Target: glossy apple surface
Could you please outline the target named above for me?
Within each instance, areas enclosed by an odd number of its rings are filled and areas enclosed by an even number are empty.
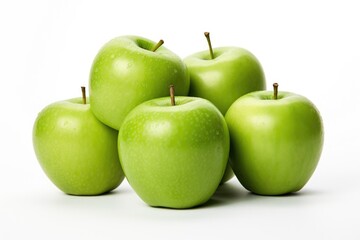
[[[200,205],[208,201],[214,193],[218,186],[224,173],[228,159],[229,149],[229,135],[227,126],[223,116],[214,105],[205,99],[189,97],[177,97],[175,106],[171,105],[168,97],[148,101],[136,107],[126,118],[120,130],[119,137],[119,150],[120,160],[129,183],[143,201],[152,206],[175,208],[188,208]]]
[[[314,104],[304,97],[293,93],[285,92],[279,92],[277,100],[273,99],[273,93],[269,91],[260,91],[247,94],[238,99],[229,109],[225,117],[228,125],[231,138],[230,163],[236,176],[244,187],[253,193],[264,195],[280,195],[298,191],[303,188],[314,172],[320,158],[323,144],[323,126],[320,114]]]
[[[237,47],[223,47],[219,48],[214,48],[214,59],[211,59],[209,51],[202,51],[189,56],[184,60],[190,75],[190,91],[189,95],[204,98],[210,100],[224,115],[233,102],[243,95],[253,91],[264,90],[266,86],[265,77],[260,63],[252,53],[245,49]],[[233,173],[229,164],[223,178],[222,183],[226,182],[233,177]]]
[[[189,87],[189,76],[185,65],[182,60],[175,54],[166,48],[162,46],[154,52],[151,49],[157,44],[150,40],[136,36],[121,36],[110,41],[102,47],[93,62],[90,74],[90,94],[91,108],[96,117],[105,124],[115,129],[119,129],[125,117],[134,107],[143,102],[154,98],[163,97],[168,95],[168,86],[172,84],[176,87],[177,95],[188,95]]]
[[[108,192],[116,188],[124,180],[124,175],[119,160],[117,149],[117,138],[118,132],[111,128],[106,126],[96,119],[90,110],[90,104],[83,104],[81,98],[76,98],[51,104],[42,110],[38,115],[33,128],[33,145],[38,160],[42,168],[51,181],[62,191],[68,194],[75,195],[96,195]]]
[[[241,96],[247,93],[260,90],[264,90],[266,86],[264,73],[260,63],[254,55],[245,49],[236,47],[221,47],[219,48],[214,48],[214,59],[210,59],[209,51],[204,51],[196,53],[184,59],[190,75],[190,90],[189,95],[204,98],[209,100],[225,115],[231,104]]]

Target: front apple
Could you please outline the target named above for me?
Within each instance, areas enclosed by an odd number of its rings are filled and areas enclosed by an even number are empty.
[[[126,118],[120,130],[119,137],[119,148],[120,160],[129,183],[143,201],[152,206],[156,206],[172,208],[190,208],[204,203],[210,199],[219,185],[227,163],[229,150],[229,134],[224,118],[214,105],[204,99],[189,97],[177,97],[175,106],[170,105],[170,101],[167,97],[148,101],[136,107]]]
[[[168,95],[167,86],[173,84],[177,90],[178,95],[187,95],[189,88],[189,77],[186,67],[179,57],[169,50],[162,46],[157,49],[154,42],[147,39],[135,36],[123,36],[114,39],[104,45],[97,55],[93,62],[90,75],[90,94],[91,108],[95,116],[101,121],[107,125],[115,129],[119,129],[125,117],[134,107],[143,102],[154,98],[163,97]]]
[[[299,191],[308,181],[315,170],[321,154],[323,143],[323,124],[318,110],[309,100],[302,96],[287,92],[281,92],[274,94],[270,91],[261,91],[250,93],[238,99],[229,109],[225,117],[228,125],[231,139],[230,162],[237,178],[246,189],[257,194],[266,195],[279,195]]]
[[[83,104],[81,98],[68,100],[54,103],[41,110],[34,124],[33,133],[33,143],[35,152],[38,160],[43,170],[50,179],[59,189],[68,194],[75,195],[96,195],[108,192],[116,188],[124,179],[124,175],[119,160],[117,150],[117,138],[118,132],[111,128],[106,126],[96,119],[90,110],[90,104]]]

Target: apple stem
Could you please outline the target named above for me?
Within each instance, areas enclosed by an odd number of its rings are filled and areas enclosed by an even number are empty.
[[[209,48],[210,54],[211,59],[214,59],[214,56],[212,47],[210,37],[210,33],[208,32],[204,32],[204,34],[207,40]]]
[[[86,104],[86,90],[84,86],[81,86],[82,96],[83,104]]]
[[[170,85],[170,91],[171,105],[174,106],[175,106],[175,90],[174,85]]]
[[[151,51],[155,52],[160,46],[164,44],[164,42],[161,38],[158,43],[155,45]]]
[[[273,98],[276,100],[278,99],[278,83],[274,83],[273,86],[274,94]]]

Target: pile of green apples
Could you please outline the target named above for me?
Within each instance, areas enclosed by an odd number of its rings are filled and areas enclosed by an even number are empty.
[[[142,37],[134,36],[123,36],[112,39],[101,48],[94,60],[90,72],[88,99],[82,86],[82,97],[56,102],[47,106],[38,115],[33,126],[33,146],[39,163],[50,180],[62,191],[71,195],[98,195],[106,193],[118,187],[125,177],[132,188],[143,201],[151,206],[174,208],[191,208],[205,203],[212,197],[216,189],[235,175],[239,181],[247,190],[260,195],[281,195],[299,191],[308,181],[315,170],[321,154],[323,142],[323,124],[318,110],[310,100],[298,94],[279,91],[276,82],[273,91],[267,91],[263,69],[255,56],[247,50],[237,47],[212,48],[209,33],[205,32],[209,49],[194,54],[183,59],[163,46],[162,40],[157,43]]]

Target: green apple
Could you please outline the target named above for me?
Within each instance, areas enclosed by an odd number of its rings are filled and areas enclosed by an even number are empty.
[[[36,156],[42,168],[51,181],[62,191],[68,194],[75,195],[97,195],[108,192],[118,187],[124,178],[124,174],[120,164],[117,149],[117,140],[118,132],[97,120],[90,110],[90,104],[83,102],[87,98],[75,98],[50,104],[39,113],[34,124],[33,131],[33,144]]]
[[[92,65],[90,76],[90,96],[91,108],[95,116],[103,123],[115,129],[119,129],[126,116],[134,107],[143,102],[154,98],[163,97],[168,95],[168,85],[173,84],[176,88],[179,95],[187,95],[189,90],[189,75],[185,65],[182,60],[176,54],[162,46],[163,41],[157,45],[152,41],[138,36],[122,36],[111,40],[103,46],[95,58]]]
[[[315,170],[321,155],[323,143],[323,128],[322,119],[318,110],[312,102],[303,96],[288,92],[277,92],[277,84],[274,84],[274,93],[270,91],[261,91],[250,93],[241,97],[233,103],[226,114],[225,118],[228,125],[231,139],[230,162],[236,176],[242,185],[251,192],[262,195],[280,195],[299,191],[308,181]]]
[[[184,60],[190,75],[190,90],[189,95],[204,98],[209,100],[225,115],[231,104],[241,96],[247,93],[265,89],[266,85],[264,73],[260,63],[252,53],[245,49],[237,47],[221,47],[212,49],[210,43],[209,45],[210,51],[204,51],[198,52],[187,57]],[[209,40],[208,32],[205,33]]]
[[[260,63],[252,53],[245,49],[237,47],[222,47],[212,49],[209,33],[204,32],[209,44],[209,51],[202,51],[191,55],[184,59],[190,75],[190,91],[189,95],[204,98],[210,100],[224,115],[233,102],[243,95],[247,93],[260,90],[264,90],[266,86],[263,70]],[[229,165],[223,177],[222,183],[234,177]]]
[[[223,116],[214,105],[207,100],[199,98],[182,96],[176,98],[176,105],[171,105],[168,97],[154,99],[141,104],[132,110],[126,118],[120,130],[118,142],[119,148],[120,161],[128,181],[131,186],[143,201],[152,206],[174,208],[191,208],[202,204],[208,201],[217,189],[225,170],[228,159],[229,149],[229,135],[226,123]]]

